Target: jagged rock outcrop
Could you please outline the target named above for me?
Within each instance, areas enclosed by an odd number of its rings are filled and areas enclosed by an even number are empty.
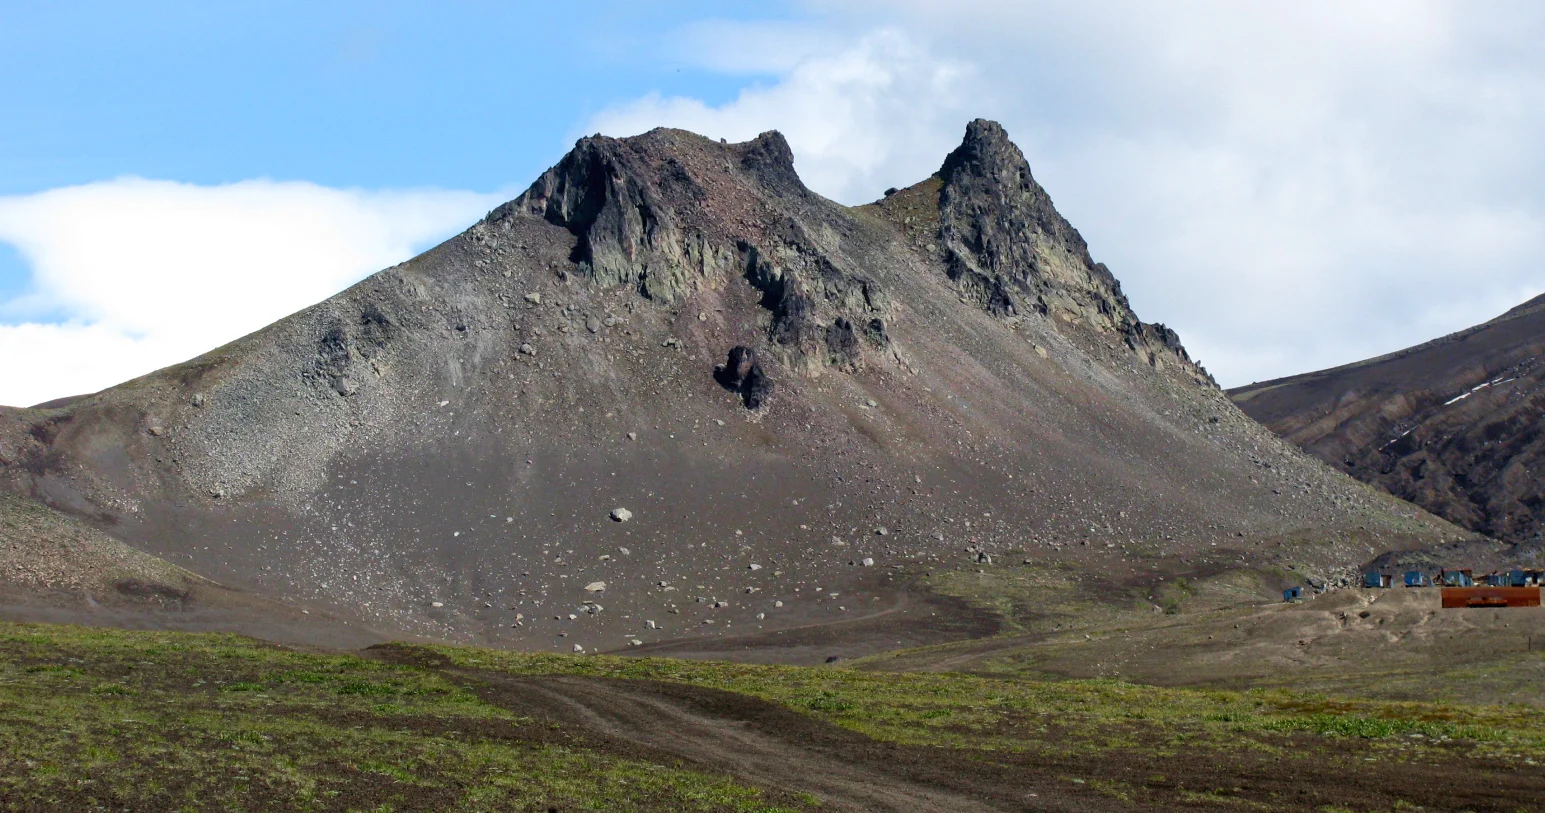
[[[753,410],[761,408],[765,403],[773,388],[773,384],[759,364],[755,350],[744,346],[736,346],[729,351],[727,361],[715,369],[715,376],[725,388],[740,395],[746,407]]]
[[[1145,324],[1134,314],[1118,282],[1106,266],[1093,260],[1082,237],[1055,209],[1047,192],[1034,180],[1027,160],[998,123],[980,119],[969,123],[963,142],[946,158],[939,172],[939,238],[948,272],[964,293],[992,312],[1002,315],[1036,313],[1085,325],[1095,330],[1120,335],[1129,348],[1157,367],[1173,362],[1211,383],[1211,376],[1190,359],[1176,333],[1161,324]]]
[[[799,368],[831,362],[851,366],[861,362],[861,345],[844,343],[841,353],[823,354],[831,335],[853,320],[881,327],[864,332],[871,346],[883,348],[886,300],[875,281],[843,266],[793,211],[769,218],[766,206],[733,181],[740,179],[796,204],[815,199],[794,173],[792,152],[782,135],[771,131],[746,144],[722,145],[721,155],[707,158],[681,151],[682,142],[698,138],[658,130],[649,138],[622,140],[597,136],[585,139],[518,198],[494,211],[486,221],[495,228],[521,213],[537,215],[572,232],[578,238],[571,258],[582,277],[600,286],[631,285],[649,299],[668,305],[739,273],[761,294],[761,304],[773,317],[765,337]]]

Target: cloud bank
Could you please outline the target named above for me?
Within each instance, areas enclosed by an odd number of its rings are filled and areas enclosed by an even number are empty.
[[[0,386],[0,404],[27,405],[64,396],[92,392],[198,355],[326,298],[371,273],[399,262],[469,224],[499,201],[499,195],[433,190],[377,192],[335,189],[308,183],[258,180],[213,186],[128,178],[0,199],[0,240],[14,244],[33,272],[31,291],[0,306],[0,358],[5,360]]]
[[[1168,323],[1227,386],[1349,362],[1420,342],[1490,318],[1545,289],[1545,52],[1536,45],[1545,30],[1545,7],[1509,0],[1250,4],[1221,0],[1069,4],[1026,0],[984,0],[970,4],[914,0],[901,3],[852,2],[817,6],[813,22],[693,26],[682,37],[699,39],[702,68],[730,73],[759,70],[770,78],[723,104],[650,95],[599,113],[588,128],[620,136],[667,124],[736,140],[776,127],[790,139],[801,174],[814,190],[845,203],[859,203],[932,173],[973,116],[1002,120],[1059,206],[1122,281],[1140,316]]]
[[[585,130],[619,136],[637,134],[658,126],[672,126],[731,141],[746,141],[767,130],[780,130],[795,149],[796,168],[809,187],[833,199],[851,203],[875,198],[900,175],[918,180],[935,170],[963,129],[976,79],[969,64],[932,54],[901,29],[881,29],[842,44],[825,35],[820,40],[833,43],[830,51],[811,52],[807,39],[815,35],[804,29],[774,23],[757,35],[753,23],[698,26],[683,32],[681,47],[698,57],[703,67],[732,73],[781,68],[781,79],[770,87],[749,86],[727,105],[711,106],[695,99],[652,95],[600,112]],[[725,53],[727,37],[738,46],[733,55]]]

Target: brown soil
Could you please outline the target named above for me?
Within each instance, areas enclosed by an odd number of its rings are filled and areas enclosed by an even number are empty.
[[[720,638],[689,637],[616,650],[614,654],[798,665],[808,665],[857,658],[889,651],[992,636],[1000,629],[1000,619],[993,613],[972,606],[961,600],[931,593],[909,581],[896,589],[875,591],[879,606],[836,620],[813,614],[809,621],[771,630]]]

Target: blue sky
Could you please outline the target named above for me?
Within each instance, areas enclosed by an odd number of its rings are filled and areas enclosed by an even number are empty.
[[[1545,10],[1522,0],[1351,0],[1245,4],[1224,0],[1113,0],[1089,5],[1033,0],[840,0],[782,3],[632,2],[555,3],[0,3],[0,366],[0,403],[21,404],[100,388],[191,356],[257,328],[462,229],[556,160],[580,133],[624,135],[665,124],[738,140],[775,127],[789,136],[801,175],[815,191],[851,204],[929,174],[976,115],[1002,120],[1061,209],[1118,277],[1143,319],[1168,323],[1226,385],[1363,359],[1481,321],[1545,289],[1545,54]]]
[[[128,175],[210,184],[260,177],[307,180],[330,186],[490,189],[533,176],[564,151],[575,128],[607,105],[655,91],[721,101],[735,94],[745,77],[721,75],[673,58],[661,42],[686,23],[735,10],[736,4],[600,2],[582,4],[467,2],[270,2],[155,2],[3,3],[0,12],[0,97],[0,194],[16,194]],[[743,8],[778,16],[778,3],[744,4]]]

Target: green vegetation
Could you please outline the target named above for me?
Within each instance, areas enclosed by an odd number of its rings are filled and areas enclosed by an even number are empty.
[[[728,779],[603,753],[559,731],[491,705],[435,672],[350,656],[297,653],[235,636],[127,632],[66,627],[0,624],[0,809],[309,810],[592,810],[773,811],[805,808],[798,800],[775,800]]]
[[[0,808],[210,810],[557,810],[788,811],[821,809],[817,798],[752,787],[528,716],[498,704],[519,676],[560,676],[655,682],[741,693],[905,750],[923,762],[956,753],[984,771],[1043,778],[1068,792],[1149,807],[1270,805],[1284,789],[1258,785],[1281,764],[1331,777],[1350,762],[1405,766],[1410,772],[1462,775],[1476,764],[1528,776],[1545,756],[1545,734],[1514,708],[1346,699],[1276,690],[1230,691],[1156,688],[1109,680],[1051,681],[614,657],[514,653],[461,647],[392,645],[358,655],[297,652],[234,636],[128,632],[0,623]]]
[[[1530,719],[1510,708],[1327,698],[1279,690],[1227,691],[1164,688],[1104,680],[1046,681],[993,679],[955,674],[880,672],[598,656],[580,658],[435,646],[456,665],[521,674],[558,674],[675,682],[742,693],[769,700],[880,740],[905,744],[1064,754],[1148,750],[1161,754],[1182,743],[1191,749],[1280,751],[1288,742],[1280,734],[1309,733],[1324,738],[1356,738],[1379,750],[1397,750],[1414,760],[1425,750],[1462,751],[1477,757],[1545,759],[1545,735]]]

